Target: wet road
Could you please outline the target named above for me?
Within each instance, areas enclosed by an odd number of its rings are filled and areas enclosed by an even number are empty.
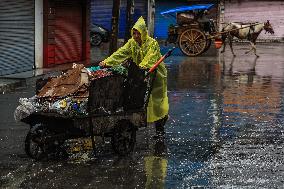
[[[283,147],[284,135],[284,44],[259,44],[257,48],[260,57],[256,59],[254,55],[244,55],[244,51],[249,47],[245,45],[235,45],[235,52],[238,56],[233,58],[229,50],[223,55],[213,50],[200,57],[194,58],[185,57],[177,50],[166,62],[168,69],[168,85],[170,105],[170,118],[166,125],[166,133],[164,141],[153,139],[154,131],[153,127],[138,130],[137,144],[133,153],[127,157],[119,157],[113,153],[109,141],[104,144],[98,142],[95,156],[85,153],[73,154],[68,160],[36,162],[26,156],[24,150],[24,138],[28,130],[28,125],[13,122],[13,112],[17,105],[16,103],[19,97],[29,97],[34,95],[34,80],[28,80],[25,86],[12,93],[1,95],[0,134],[0,188],[192,188],[196,187],[201,188],[284,188],[284,151]],[[162,47],[162,52],[166,52],[167,48]]]

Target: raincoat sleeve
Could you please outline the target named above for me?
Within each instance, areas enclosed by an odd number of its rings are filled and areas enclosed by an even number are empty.
[[[131,48],[130,48],[131,46],[130,39],[125,45],[120,48],[110,56],[106,59],[104,61],[107,66],[112,66],[117,65],[121,63],[127,59],[131,57]]]
[[[160,48],[157,42],[158,41],[153,41],[149,48],[149,49],[147,53],[139,65],[140,67],[145,68],[151,68],[157,61],[161,56],[160,52]]]

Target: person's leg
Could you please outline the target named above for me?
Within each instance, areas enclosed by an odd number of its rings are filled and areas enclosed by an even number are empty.
[[[165,117],[157,121],[155,121],[155,125],[156,129],[155,127],[156,131],[156,135],[160,136],[158,135],[163,136],[165,133],[164,126],[168,118],[168,115],[165,116]]]

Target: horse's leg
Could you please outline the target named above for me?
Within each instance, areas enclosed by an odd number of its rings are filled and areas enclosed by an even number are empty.
[[[232,42],[233,40],[233,36],[230,35],[228,38],[229,40],[229,44],[231,51],[234,57],[235,56],[236,56],[234,52],[233,51]]]
[[[256,54],[256,42],[254,42],[252,46],[253,46],[254,53],[256,57],[258,57],[260,56]]]
[[[223,43],[223,50],[220,52],[223,53],[225,52],[226,43],[226,40],[227,36],[223,34],[221,38],[221,39]]]
[[[253,50],[253,43],[250,41],[249,40],[251,47],[247,52],[246,50],[245,54],[247,54]]]

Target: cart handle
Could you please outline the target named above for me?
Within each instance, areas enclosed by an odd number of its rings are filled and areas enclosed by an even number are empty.
[[[175,48],[174,46],[172,49],[171,49],[157,61],[150,69],[147,73],[146,76],[147,74],[147,76],[155,70],[159,64],[172,54],[172,53]]]

